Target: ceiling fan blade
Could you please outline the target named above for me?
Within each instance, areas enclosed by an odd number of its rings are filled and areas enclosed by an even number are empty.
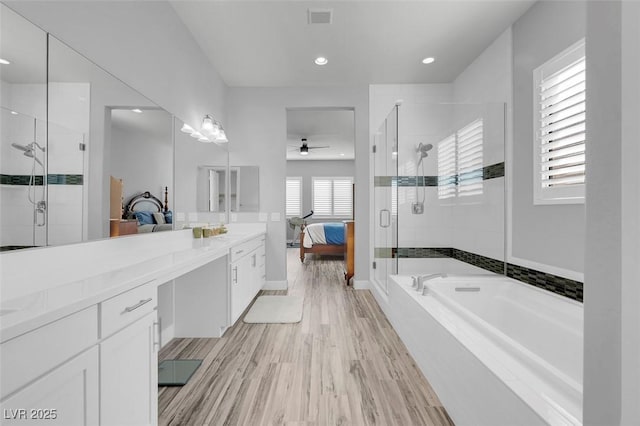
[[[317,149],[330,148],[330,146],[319,146],[313,147],[309,146],[308,149]]]

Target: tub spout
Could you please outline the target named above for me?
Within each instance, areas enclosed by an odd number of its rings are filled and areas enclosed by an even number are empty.
[[[448,274],[444,273],[439,273],[435,274],[431,274],[417,277],[417,286],[416,290],[420,292],[421,290],[423,295],[427,295],[427,287],[425,284],[426,282],[436,278],[446,278]]]

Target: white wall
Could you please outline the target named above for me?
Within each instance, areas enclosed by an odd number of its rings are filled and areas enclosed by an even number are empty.
[[[589,81],[587,96],[587,162],[589,166],[587,190],[585,278],[585,354],[584,377],[584,425],[640,425],[640,333],[640,280],[640,198],[637,191],[640,186],[640,174],[638,170],[640,129],[638,118],[640,114],[640,57],[637,52],[640,41],[640,3],[627,1],[589,2],[587,6],[587,69]]]
[[[355,177],[355,160],[291,160],[286,162],[286,177],[302,177],[302,216],[308,214],[312,208],[312,181],[313,177]],[[319,222],[326,222],[326,220],[315,219],[312,217],[306,220],[308,223]],[[293,231],[287,226],[287,239],[293,238]],[[334,221],[340,221],[345,219],[337,219]]]
[[[533,5],[513,26],[513,154],[510,166],[512,171],[512,216],[510,261],[516,264],[581,280],[584,264],[585,224],[585,204],[563,205],[533,205],[533,70],[585,36],[585,2],[564,2],[542,1]]]
[[[260,169],[260,210],[269,214],[267,245],[267,280],[284,283],[286,279],[286,244],[285,191],[287,139],[286,132],[286,109],[306,107],[334,107],[355,108],[355,147],[356,151],[355,170],[356,206],[369,206],[369,146],[368,141],[369,110],[367,86],[358,87],[288,88],[230,88],[228,99],[228,124],[225,128],[230,141],[230,163],[234,165],[258,165]],[[356,209],[356,250],[356,280],[369,280],[369,212],[365,209]],[[239,221],[256,221],[259,214],[240,213],[236,215]],[[278,221],[273,221],[273,212],[280,216]]]

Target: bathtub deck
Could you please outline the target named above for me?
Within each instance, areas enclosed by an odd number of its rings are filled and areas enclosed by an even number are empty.
[[[241,319],[221,339],[174,339],[161,351],[160,358],[202,358],[204,363],[185,387],[159,387],[159,425],[260,425],[264,424],[315,425],[336,424],[419,425],[449,425],[453,424],[433,391],[380,309],[370,292],[345,289],[342,268],[343,260],[310,260],[302,267],[294,249],[288,249],[289,294],[305,296],[303,320],[297,324],[244,324]],[[283,294],[270,291],[261,294]]]

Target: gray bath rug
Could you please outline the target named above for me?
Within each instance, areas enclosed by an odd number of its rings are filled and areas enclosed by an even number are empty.
[[[303,312],[303,304],[304,298],[300,296],[267,295],[258,297],[244,318],[244,323],[296,323],[301,321]]]

